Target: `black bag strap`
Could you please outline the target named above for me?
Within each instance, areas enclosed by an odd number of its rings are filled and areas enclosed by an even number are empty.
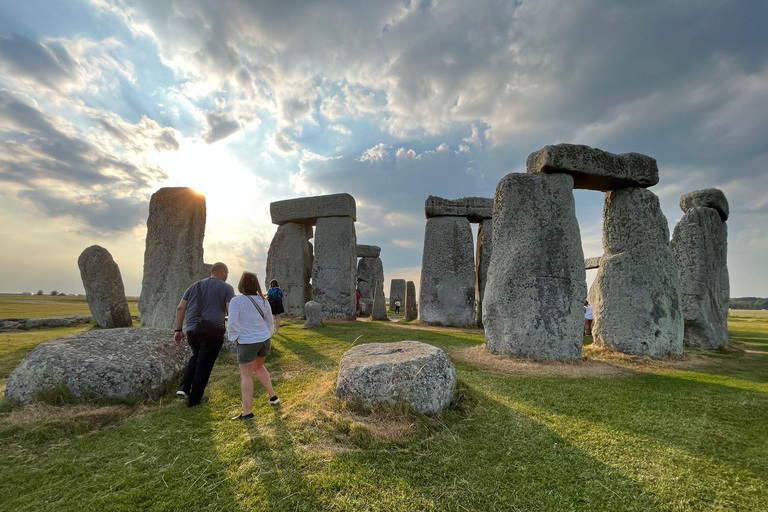
[[[246,296],[253,304],[259,312],[262,317],[263,320],[265,320],[265,316],[263,311],[262,309],[255,301],[251,296],[247,295]]]
[[[197,303],[196,307],[197,319],[196,325],[199,325],[202,319],[202,302],[201,281],[197,281],[196,286]]]

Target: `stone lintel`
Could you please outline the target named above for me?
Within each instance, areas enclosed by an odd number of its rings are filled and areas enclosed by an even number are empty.
[[[641,187],[646,188],[657,184],[659,180],[658,164],[654,158],[637,153],[614,154],[584,145],[567,144],[547,145],[546,147],[529,155],[526,164],[528,173],[566,173],[574,177],[574,189],[587,189],[605,192],[628,187]]]
[[[356,254],[358,258],[375,258],[379,257],[381,252],[381,248],[374,245],[370,245],[356,244]]]
[[[290,222],[315,225],[318,218],[331,217],[350,217],[356,222],[356,201],[350,194],[344,193],[307,197],[278,201],[270,203],[270,211],[272,223],[280,225]]]
[[[601,257],[591,257],[589,258],[585,258],[584,263],[585,261],[585,268],[586,270],[595,269],[599,268],[600,264],[600,261]]]
[[[493,217],[493,198],[477,197],[467,197],[452,200],[430,195],[425,202],[425,214],[427,219],[434,217],[447,216],[460,217],[464,217],[474,224]]]

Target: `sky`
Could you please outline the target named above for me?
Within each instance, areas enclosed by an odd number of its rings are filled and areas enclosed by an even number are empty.
[[[0,0],[0,292],[49,291],[84,293],[76,262],[81,251],[94,243],[109,249],[120,267],[128,295],[140,294],[149,197],[161,186],[191,186],[207,196],[205,260],[227,262],[235,282],[242,269],[264,274],[268,247],[276,228],[269,219],[270,201],[346,191],[357,199],[357,243],[381,246],[386,279],[403,278],[418,282],[425,225],[424,202],[429,194],[445,197],[493,196],[498,181],[509,172],[525,172],[526,155],[548,144],[577,142],[615,153],[638,152],[657,158],[661,177],[656,192],[671,231],[680,219],[679,196],[707,186],[723,189],[730,202],[728,253],[732,296],[768,296],[768,114],[768,2],[700,0],[460,1],[347,1],[69,0]],[[574,191],[585,256],[601,255],[602,193]]]

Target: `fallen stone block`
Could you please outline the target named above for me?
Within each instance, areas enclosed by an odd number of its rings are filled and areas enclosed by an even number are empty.
[[[5,391],[5,399],[14,403],[29,404],[39,394],[62,390],[80,399],[121,400],[156,398],[184,369],[190,350],[186,344],[178,346],[173,342],[173,329],[147,328],[117,328],[82,332],[48,340],[35,347],[9,376]]]
[[[404,404],[421,414],[435,414],[451,404],[456,383],[456,373],[453,365],[444,351],[436,347],[415,341],[403,341],[395,343],[375,343],[358,345],[349,350],[341,357],[336,390],[336,397],[371,406],[379,404],[397,405]]]

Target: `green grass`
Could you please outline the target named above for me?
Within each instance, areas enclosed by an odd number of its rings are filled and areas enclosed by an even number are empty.
[[[0,319],[9,318],[36,318],[73,315],[91,315],[85,296],[75,297],[43,295],[39,296],[11,295],[0,295]],[[138,306],[138,298],[127,298],[131,315],[139,315]]]
[[[483,341],[482,334],[409,329],[373,322],[335,323],[308,332],[295,323],[282,326],[267,362],[283,405],[271,409],[262,393],[255,401],[256,420],[240,424],[226,421],[239,410],[239,379],[233,357],[221,355],[207,390],[212,402],[189,411],[169,394],[156,402],[131,406],[81,405],[14,408],[0,402],[0,510],[440,510],[765,510],[768,497],[768,319],[731,319],[730,326],[736,349],[712,353],[697,350],[679,362],[626,357],[587,347],[588,362],[571,368],[599,368],[611,372],[557,374],[568,365],[527,365],[528,374],[482,370],[465,354]],[[421,417],[395,407],[373,412],[343,405],[332,396],[339,356],[354,344],[397,341],[411,338],[439,346],[452,355],[459,380],[458,400],[436,418]],[[13,335],[0,349],[3,378],[22,355],[17,351],[63,330]]]
[[[729,309],[729,318],[768,318],[768,310],[753,310],[733,309]]]

